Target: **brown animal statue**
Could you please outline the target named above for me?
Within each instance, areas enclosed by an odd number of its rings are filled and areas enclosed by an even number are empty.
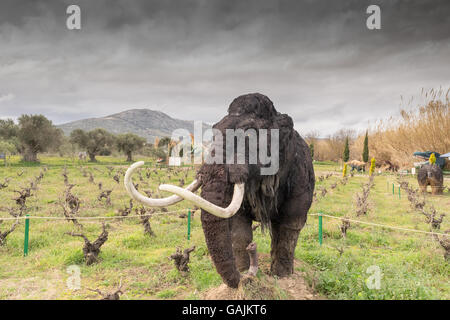
[[[223,146],[216,147],[210,155],[219,160],[212,163],[208,161],[203,164],[197,173],[196,180],[184,189],[178,186],[160,185],[160,190],[169,191],[175,195],[162,199],[152,199],[140,194],[134,187],[130,176],[143,162],[133,164],[127,171],[124,181],[128,193],[135,199],[149,206],[167,206],[186,199],[202,209],[201,217],[202,225],[208,249],[217,271],[228,286],[235,288],[240,284],[241,272],[249,269],[250,261],[246,248],[252,241],[252,221],[259,221],[263,230],[269,230],[271,238],[271,274],[282,277],[293,273],[294,254],[299,234],[307,219],[307,214],[312,202],[315,181],[315,177],[309,147],[293,127],[293,121],[288,115],[277,112],[271,100],[262,94],[255,93],[239,96],[229,105],[228,114],[212,127],[223,136]],[[253,130],[258,132],[257,147],[253,153],[268,152],[260,149],[270,148],[272,160],[275,154],[272,149],[274,131],[278,132],[278,171],[268,174],[263,174],[263,169],[268,167],[268,163],[258,160],[255,164],[248,160],[251,152],[245,153],[245,162],[230,163],[226,160],[228,148],[226,149],[227,129],[243,129],[246,133]],[[270,132],[272,136],[266,138],[268,145],[264,144],[264,148],[260,148],[262,132]],[[231,153],[235,160],[241,154],[236,145]],[[194,192],[201,186],[201,197]],[[245,141],[250,142],[251,137],[246,134]],[[244,144],[244,149],[249,148],[249,144]]]
[[[428,164],[423,165],[418,171],[417,177],[419,186],[422,192],[426,192],[427,186],[430,185],[432,190],[433,195],[443,194],[443,173],[441,169],[438,165],[434,164]]]
[[[356,169],[359,173],[359,171],[365,171],[365,168],[366,164],[367,163],[356,160],[353,160],[348,162],[348,166],[349,164],[351,168],[351,172],[352,171]]]
[[[380,166],[385,171],[387,171],[398,172],[399,168],[399,165],[395,164],[397,163],[392,162],[389,160],[383,160],[385,161],[380,161],[379,167]],[[377,165],[376,165],[377,167],[379,166]]]

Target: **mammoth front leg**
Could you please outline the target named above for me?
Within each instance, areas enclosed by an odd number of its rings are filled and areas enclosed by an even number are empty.
[[[431,185],[432,194],[435,195],[439,195],[443,194],[443,187],[438,185]]]
[[[427,184],[419,185],[420,189],[420,190],[422,193],[426,193],[427,192],[427,188],[428,184],[426,183]]]
[[[250,265],[250,261],[248,253],[246,249],[248,245],[252,242],[252,219],[244,214],[243,212],[238,212],[232,219],[231,235],[232,239],[233,254],[235,258],[237,268],[241,272],[248,270]]]
[[[430,184],[433,196],[434,195],[439,195],[443,194],[444,187],[443,186],[443,176],[442,174],[441,179],[436,178],[432,179],[430,179]]]
[[[297,243],[300,228],[294,228],[296,227],[284,224],[272,224],[272,231],[271,254],[271,273],[280,277],[289,275],[293,273],[294,259],[294,254]]]
[[[272,229],[271,256],[271,270],[272,274],[282,277],[292,274],[294,270],[294,254],[299,234],[301,230],[306,222],[306,218],[307,212],[310,206],[311,197],[306,195],[294,201],[288,201],[280,213],[280,219],[273,221],[271,225]]]

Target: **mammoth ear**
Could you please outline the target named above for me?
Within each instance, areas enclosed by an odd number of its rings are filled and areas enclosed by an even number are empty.
[[[249,166],[245,164],[228,164],[226,165],[228,177],[228,181],[232,183],[241,183],[246,182],[249,174]]]

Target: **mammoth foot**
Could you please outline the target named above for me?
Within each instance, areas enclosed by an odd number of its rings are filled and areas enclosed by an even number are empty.
[[[271,273],[276,276],[281,277],[285,277],[290,275],[293,274],[294,269],[293,266],[293,261],[286,261],[282,262],[278,261],[274,261],[271,266]]]
[[[442,195],[443,193],[443,187],[437,186],[433,186],[431,187],[432,191],[432,194],[435,195]]]

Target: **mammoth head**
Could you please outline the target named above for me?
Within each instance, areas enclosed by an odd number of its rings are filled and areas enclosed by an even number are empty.
[[[211,153],[212,161],[207,160],[200,171],[200,175],[206,178],[212,173],[207,171],[214,171],[214,167],[223,164],[230,183],[238,183],[245,182],[249,176],[254,177],[272,175],[277,173],[279,166],[279,161],[283,159],[283,153],[287,141],[293,131],[293,120],[288,116],[277,112],[271,100],[264,95],[257,93],[240,96],[233,100],[228,109],[228,115],[213,126],[214,138]]]
[[[237,123],[245,126],[246,122],[258,121],[262,122],[265,120],[266,127],[277,118],[278,113],[274,107],[272,102],[267,96],[257,93],[252,94],[248,94],[240,96],[234,99],[230,105],[228,109],[228,116],[223,119],[230,117],[242,117],[241,121],[236,121]],[[256,123],[253,125],[257,125]],[[238,126],[239,128],[242,126]]]

